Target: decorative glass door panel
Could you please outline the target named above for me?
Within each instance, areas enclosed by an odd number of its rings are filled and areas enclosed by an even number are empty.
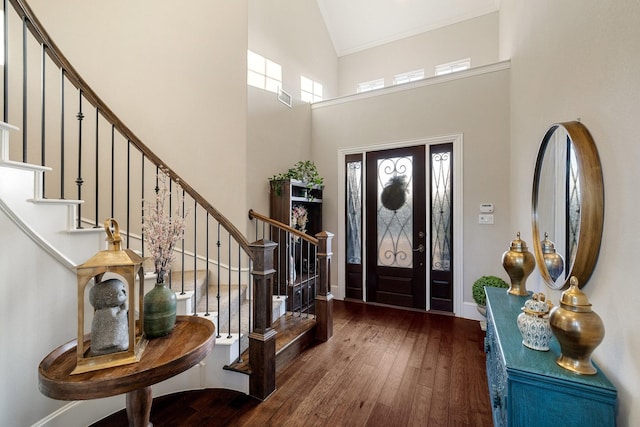
[[[378,243],[377,258],[378,266],[413,268],[413,256],[412,252],[413,246],[413,191],[412,187],[413,155],[405,157],[391,157],[378,160],[377,169],[377,203],[377,239]]]
[[[453,148],[452,143],[430,146],[430,155],[431,185],[430,190],[431,198],[431,243],[430,308],[434,310],[453,312],[453,305],[452,240],[453,229],[452,225],[453,211],[452,152]]]
[[[366,191],[367,233],[366,245],[367,257],[367,301],[414,308],[426,308],[425,262],[426,258],[425,235],[426,215],[425,192],[425,146],[418,146],[373,152],[367,153]]]
[[[362,284],[362,213],[363,209],[362,204],[363,159],[361,154],[347,155],[345,161],[346,190],[345,195],[346,216],[345,220],[346,228],[346,298],[361,300],[363,299]]]

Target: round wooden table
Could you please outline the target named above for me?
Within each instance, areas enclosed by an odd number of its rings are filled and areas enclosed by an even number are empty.
[[[42,360],[39,366],[39,389],[45,395],[51,398],[61,400],[86,400],[107,397],[126,393],[126,410],[130,426],[145,427],[152,425],[149,421],[152,399],[152,385],[178,374],[196,365],[212,350],[215,339],[215,328],[213,323],[205,318],[194,316],[177,316],[176,325],[172,332],[166,336],[149,340],[139,362],[85,373],[71,375],[77,360],[77,340],[73,340],[57,348]]]

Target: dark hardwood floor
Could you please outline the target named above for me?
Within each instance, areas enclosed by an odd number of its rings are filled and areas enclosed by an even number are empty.
[[[485,372],[484,335],[477,322],[443,315],[415,312],[348,302],[334,301],[334,336],[329,342],[313,346],[279,373],[275,393],[262,403],[235,391],[215,389],[199,390],[154,398],[151,420],[155,427],[185,426],[492,426],[491,409]],[[95,423],[92,427],[127,426],[124,410]]]

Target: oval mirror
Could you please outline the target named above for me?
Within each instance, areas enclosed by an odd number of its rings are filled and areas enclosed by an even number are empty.
[[[534,175],[532,197],[532,213],[533,245],[537,265],[546,284],[553,289],[564,289],[568,287],[570,276],[576,276],[580,287],[587,283],[593,271],[599,252],[602,234],[604,210],[604,196],[602,172],[599,156],[593,139],[584,125],[577,121],[554,124],[547,130],[539,148]]]

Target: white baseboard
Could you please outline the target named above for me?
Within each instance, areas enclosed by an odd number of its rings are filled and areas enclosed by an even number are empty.
[[[477,304],[474,302],[463,302],[463,312],[457,315],[460,317],[468,319],[481,321],[487,319],[479,313],[477,309]]]

